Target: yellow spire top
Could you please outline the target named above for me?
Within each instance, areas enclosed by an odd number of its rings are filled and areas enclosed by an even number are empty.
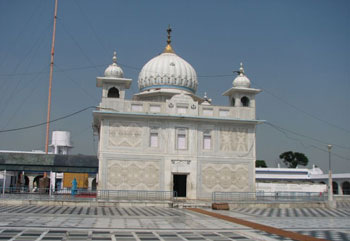
[[[164,50],[163,53],[174,53],[174,52],[171,45],[171,35],[172,29],[171,29],[169,24],[167,31],[168,34],[167,39],[167,45]]]

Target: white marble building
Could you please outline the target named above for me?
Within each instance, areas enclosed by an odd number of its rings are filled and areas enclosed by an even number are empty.
[[[130,87],[132,80],[124,77],[123,71],[117,64],[115,52],[113,59],[113,63],[105,70],[104,77],[97,77],[97,87],[102,87],[102,99],[99,105],[99,109],[93,112],[94,120],[93,126],[99,137],[99,149],[98,153],[99,165],[98,190],[149,190],[176,191],[178,196],[190,199],[205,199],[210,198],[213,191],[255,191],[255,174],[256,144],[255,131],[256,125],[260,123],[255,116],[255,96],[261,90],[250,88],[250,80],[245,75],[242,64],[238,75],[233,82],[233,86],[222,94],[228,98],[228,106],[214,106],[206,96],[203,98],[196,95],[198,83],[196,72],[190,64],[176,54],[171,45],[170,33],[172,29],[168,29],[168,37],[167,44],[163,52],[146,63],[139,74],[138,83],[140,92],[134,95],[132,100],[125,99],[125,93]]]

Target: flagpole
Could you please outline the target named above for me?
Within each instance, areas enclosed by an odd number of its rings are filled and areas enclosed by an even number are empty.
[[[53,73],[54,58],[55,40],[56,26],[57,14],[57,10],[58,0],[55,0],[54,20],[53,25],[52,45],[51,52],[50,70],[49,83],[48,103],[47,115],[46,132],[45,151],[46,155],[48,152],[49,139],[50,121],[51,101],[51,99],[52,81]]]

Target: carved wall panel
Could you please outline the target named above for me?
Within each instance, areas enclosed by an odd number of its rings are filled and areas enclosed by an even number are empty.
[[[248,150],[248,129],[246,128],[229,128],[225,127],[227,128],[221,128],[220,133],[220,149],[221,151],[230,152],[230,151],[247,152]]]
[[[202,185],[203,191],[209,192],[216,191],[228,191],[232,192],[239,191],[248,191],[249,189],[248,164],[203,164],[201,172],[202,181]]]
[[[108,167],[108,185],[107,183],[108,189],[121,190],[159,190],[160,186],[160,170],[159,163],[150,161],[149,162],[145,161],[111,161]]]
[[[142,127],[137,123],[112,122],[111,121],[109,128],[109,136],[108,141],[110,146],[127,147],[140,147],[142,143]]]

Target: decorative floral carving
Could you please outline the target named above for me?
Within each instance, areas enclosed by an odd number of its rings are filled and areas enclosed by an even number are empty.
[[[111,122],[109,128],[109,145],[113,146],[128,147],[140,147],[142,142],[142,127],[137,123],[129,123],[115,122]]]
[[[228,152],[231,151],[247,152],[248,150],[248,129],[246,128],[221,128],[220,135],[220,150]]]
[[[153,162],[123,161],[118,161],[118,162],[110,165],[108,169],[108,188],[113,189],[118,189],[141,190],[154,190],[159,188],[159,180],[160,176],[159,165],[157,162]]]
[[[215,190],[218,191],[245,191],[249,189],[248,180],[248,170],[247,165],[239,164],[222,164],[218,166],[217,164],[207,164],[202,167],[202,184],[205,189],[210,192]]]

